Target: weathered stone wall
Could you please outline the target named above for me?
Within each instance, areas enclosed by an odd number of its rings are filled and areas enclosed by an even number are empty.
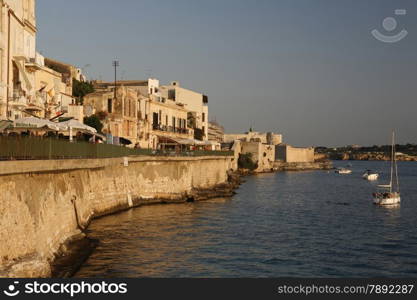
[[[266,144],[263,144],[259,142],[241,142],[241,153],[245,154],[251,152],[253,161],[259,165],[255,172],[269,172],[272,170],[275,159],[275,146]]]
[[[28,161],[0,162],[0,276],[13,277],[37,277],[50,275],[50,264],[59,248],[67,239],[80,233],[92,218],[125,209],[137,205],[164,201],[169,202],[184,201],[194,189],[205,189],[227,182],[227,172],[233,163],[231,157],[177,158],[163,158],[141,157],[139,158],[129,158],[129,165],[125,167],[123,158],[96,160]]]
[[[275,171],[294,171],[315,170],[329,170],[333,168],[333,165],[331,161],[311,162],[306,162],[288,163],[279,161],[275,161],[273,169],[274,168]]]
[[[314,148],[298,148],[290,146],[290,145],[283,144],[281,145],[276,146],[276,156],[275,160],[279,161],[283,161],[289,163],[296,163],[303,162],[307,163],[314,162]]]

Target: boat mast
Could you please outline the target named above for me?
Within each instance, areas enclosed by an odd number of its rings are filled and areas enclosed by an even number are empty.
[[[394,142],[395,134],[393,130],[392,135],[392,139],[391,156],[391,171],[390,188],[390,193],[392,193],[393,187],[393,179],[394,163]]]
[[[396,152],[395,139],[395,135],[394,138],[394,142],[393,146],[394,150],[394,157],[395,171],[396,187],[397,185],[396,192],[400,193],[399,184],[398,169],[398,165],[396,157]],[[394,132],[393,134],[395,134]]]

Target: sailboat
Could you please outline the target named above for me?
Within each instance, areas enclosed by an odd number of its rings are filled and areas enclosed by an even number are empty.
[[[390,184],[384,185],[378,185],[378,187],[386,191],[381,192],[373,193],[373,199],[374,204],[379,205],[395,205],[401,202],[399,186],[398,170],[397,163],[395,145],[395,132],[393,132],[392,135],[391,163],[391,169]],[[395,182],[395,187],[393,186]]]

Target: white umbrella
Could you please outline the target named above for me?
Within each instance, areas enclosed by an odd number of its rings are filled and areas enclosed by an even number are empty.
[[[73,141],[73,130],[82,131],[86,131],[92,134],[96,134],[97,132],[98,131],[94,128],[84,124],[76,120],[72,119],[61,123],[59,124],[61,124],[69,129],[69,135],[70,141]]]
[[[80,122],[76,120],[72,119],[67,121],[59,123],[69,128],[70,129],[78,130],[87,131],[94,134],[98,131],[94,128]]]
[[[25,118],[21,118],[14,121],[13,126],[14,128],[31,129],[47,129],[55,131],[64,131],[68,128],[64,125],[60,125],[58,124],[45,119],[43,119],[32,117],[27,117]]]

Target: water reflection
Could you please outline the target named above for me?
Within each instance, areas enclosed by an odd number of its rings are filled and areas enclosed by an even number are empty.
[[[378,169],[378,162],[354,162],[352,176],[338,176],[334,173],[320,172],[289,172],[248,177],[246,182],[232,199],[216,199],[205,202],[171,205],[162,205],[143,207],[97,220],[89,228],[90,236],[101,240],[100,244],[94,253],[78,273],[76,277],[282,277],[289,276],[304,277],[409,277],[417,275],[417,219],[416,215],[417,205],[417,164],[402,165],[403,202],[398,207],[380,207],[373,205],[371,196],[375,186],[360,177],[365,169]]]

